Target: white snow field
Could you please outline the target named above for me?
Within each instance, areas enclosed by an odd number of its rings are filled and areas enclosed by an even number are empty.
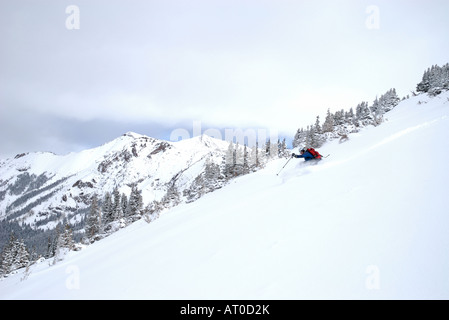
[[[370,127],[350,136],[346,143],[330,142],[318,150],[324,155],[332,155],[315,166],[304,166],[301,159],[292,159],[280,175],[276,175],[285,163],[285,159],[273,161],[263,170],[237,179],[223,188],[207,195],[195,202],[175,207],[150,224],[141,220],[78,252],[69,252],[62,261],[50,266],[48,261],[32,266],[27,274],[24,269],[0,282],[0,299],[275,299],[449,299],[449,167],[449,93],[445,92],[434,98],[421,95],[402,101],[393,111],[386,114],[388,121],[377,127]]]

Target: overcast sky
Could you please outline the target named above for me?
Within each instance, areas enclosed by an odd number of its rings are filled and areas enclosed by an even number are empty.
[[[449,0],[412,1],[408,0],[368,1],[234,0],[147,0],[137,1],[59,0],[47,1],[1,0],[0,8],[0,157],[12,156],[19,152],[50,151],[60,154],[100,145],[130,131],[165,139],[177,128],[192,129],[193,122],[201,122],[203,128],[269,128],[278,130],[281,135],[291,138],[297,129],[314,123],[317,114],[324,120],[326,111],[348,110],[364,100],[370,102],[394,86],[401,97],[411,93],[428,67],[449,62]]]

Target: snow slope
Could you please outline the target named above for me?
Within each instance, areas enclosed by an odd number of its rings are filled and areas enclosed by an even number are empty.
[[[317,166],[305,166],[297,158],[290,161],[280,176],[275,176],[286,160],[270,162],[266,169],[237,179],[225,187],[207,195],[195,202],[175,207],[150,225],[141,220],[78,252],[70,252],[62,261],[50,267],[47,261],[32,267],[26,281],[24,270],[0,282],[0,299],[449,299],[448,211],[449,155],[449,92],[432,98],[422,95],[403,101],[387,115],[388,121],[376,128],[371,127],[351,136],[349,141],[340,144],[336,141],[322,147],[319,152],[332,155]]]

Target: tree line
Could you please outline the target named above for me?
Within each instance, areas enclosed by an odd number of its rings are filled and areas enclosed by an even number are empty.
[[[325,142],[336,138],[340,138],[346,136],[350,133],[358,132],[362,128],[370,125],[379,126],[384,120],[384,115],[398,105],[401,99],[397,95],[396,90],[392,88],[382,95],[376,98],[370,106],[367,101],[359,103],[355,108],[350,108],[347,112],[343,109],[331,114],[330,109],[328,109],[326,117],[322,125],[319,116],[316,117],[316,122],[305,129],[303,128],[298,129],[293,139],[292,145],[294,147],[310,148],[308,147],[318,148],[322,146]]]

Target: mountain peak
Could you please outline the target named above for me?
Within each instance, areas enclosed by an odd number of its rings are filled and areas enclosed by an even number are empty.
[[[129,131],[124,134],[122,135],[124,136],[131,137],[136,139],[138,138],[145,137],[147,136],[143,135],[130,131]]]

